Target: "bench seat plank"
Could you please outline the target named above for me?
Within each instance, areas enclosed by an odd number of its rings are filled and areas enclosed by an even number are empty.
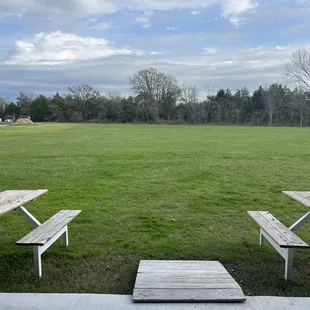
[[[285,226],[271,214],[266,211],[248,211],[248,213],[260,226],[281,248],[306,248],[310,246],[306,243]]]
[[[28,245],[43,246],[52,238],[75,217],[82,211],[80,210],[62,210],[38,227],[17,242],[16,241],[16,245]]]

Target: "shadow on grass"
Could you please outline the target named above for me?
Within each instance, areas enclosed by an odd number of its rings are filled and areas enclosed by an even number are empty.
[[[309,261],[299,260],[295,259],[294,263],[292,280],[288,281],[284,281],[284,268],[285,262],[280,258],[276,258],[274,259],[263,260],[259,259],[248,261],[249,260],[229,262],[230,261],[222,262],[225,267],[240,285],[243,289],[245,294],[248,296],[284,296],[309,297],[310,293],[309,289],[310,285],[310,265]]]
[[[0,292],[70,293],[128,294],[132,294],[138,265],[141,259],[192,260],[219,260],[206,250],[204,254],[187,253],[183,255],[175,254],[158,255],[154,252],[150,255],[146,254],[136,255],[132,253],[115,255],[95,253],[85,256],[74,256],[66,252],[54,251],[46,252],[42,257],[43,276],[40,280],[34,276],[33,259],[32,252],[19,254],[0,255]],[[251,245],[249,250],[244,252],[243,259],[228,259],[220,261],[241,286],[247,296],[255,295],[274,296],[300,296],[309,297],[310,277],[310,263],[307,257],[297,256],[294,261],[293,280],[286,282],[284,278],[284,260],[276,253],[272,249],[256,247]],[[240,250],[232,244],[222,244],[219,250],[231,252]]]
[[[42,263],[43,275],[41,279],[36,278],[34,274],[34,266],[32,253],[19,255],[19,254],[0,256],[0,292],[9,292],[64,293],[98,293],[105,294],[109,293],[116,294],[131,294],[134,284],[137,267],[137,263],[134,257],[111,256],[81,257],[69,257],[64,254],[53,254],[42,255]]]

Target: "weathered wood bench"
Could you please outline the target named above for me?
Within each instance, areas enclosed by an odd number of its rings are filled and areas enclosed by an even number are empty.
[[[42,274],[41,256],[58,238],[63,237],[63,245],[68,247],[68,223],[82,211],[78,210],[62,210],[56,214],[44,223],[40,225],[27,235],[18,241],[15,245],[28,246],[33,246],[34,259],[35,271],[36,275],[40,278]]]
[[[248,214],[259,224],[260,228],[260,245],[263,245],[265,240],[267,240],[285,260],[285,279],[287,280],[291,279],[292,275],[293,258],[294,254],[294,250],[298,248],[307,248],[310,246],[306,243],[285,226],[271,214],[266,211],[248,211]]]

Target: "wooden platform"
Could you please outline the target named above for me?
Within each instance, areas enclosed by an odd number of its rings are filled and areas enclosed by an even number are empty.
[[[215,261],[140,261],[137,277],[133,294],[133,300],[136,302],[241,302],[245,301],[245,297],[239,285],[219,262]]]

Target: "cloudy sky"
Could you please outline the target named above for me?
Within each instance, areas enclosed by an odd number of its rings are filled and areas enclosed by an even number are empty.
[[[19,91],[32,91],[36,94],[52,95],[55,91],[66,92],[67,86],[88,83],[103,92],[120,92],[124,94],[130,94],[129,77],[138,70],[147,67],[155,67],[175,76],[181,82],[197,85],[202,95],[208,90],[228,87],[235,89],[247,86],[251,91],[259,86],[274,82],[284,82],[282,73],[291,53],[300,47],[310,46],[310,0],[0,0],[0,96],[9,99],[15,98]]]

